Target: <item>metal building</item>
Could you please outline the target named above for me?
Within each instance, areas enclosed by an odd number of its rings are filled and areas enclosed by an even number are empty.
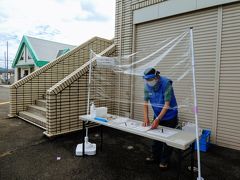
[[[211,129],[212,133],[212,142],[218,145],[234,149],[240,150],[240,123],[239,119],[240,115],[240,72],[240,46],[240,2],[236,0],[139,0],[116,0],[116,13],[115,42],[117,46],[118,55],[124,55],[141,50],[149,46],[174,35],[179,34],[190,27],[194,27],[194,40],[196,63],[197,91],[199,110],[199,119],[201,127]],[[142,107],[130,107],[130,105],[122,104],[121,111],[130,112],[134,118],[141,115]],[[123,98],[129,98],[128,93],[129,89],[120,89]],[[121,87],[125,87],[130,84],[129,80],[123,80]],[[137,94],[141,92],[136,90],[133,93]],[[129,110],[133,108],[132,112]]]

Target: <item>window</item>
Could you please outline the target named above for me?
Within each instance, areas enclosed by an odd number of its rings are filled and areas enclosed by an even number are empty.
[[[24,60],[24,50],[21,55],[20,60]]]
[[[33,58],[31,56],[28,50],[28,60]]]
[[[25,48],[26,58],[27,60],[32,59],[32,57],[28,48],[26,47],[25,46],[26,50]]]
[[[28,70],[24,70],[23,78],[24,77],[28,75]]]

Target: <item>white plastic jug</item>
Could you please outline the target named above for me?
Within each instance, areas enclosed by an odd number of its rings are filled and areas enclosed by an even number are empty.
[[[96,109],[93,101],[90,108],[90,114],[91,118],[95,118],[96,116]]]

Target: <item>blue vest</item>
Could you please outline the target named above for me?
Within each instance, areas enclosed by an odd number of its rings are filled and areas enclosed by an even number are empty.
[[[166,87],[169,81],[172,85],[172,81],[169,79],[168,79],[165,77],[160,76],[159,82],[153,87],[151,87],[148,85],[146,85],[149,96],[149,99],[153,109],[154,113],[154,119],[159,115],[165,103],[164,97],[164,93],[166,89]],[[170,107],[162,119],[163,121],[168,120],[170,120],[176,117],[178,113],[177,104],[176,98],[174,94],[174,91],[172,91],[172,94],[170,102]]]

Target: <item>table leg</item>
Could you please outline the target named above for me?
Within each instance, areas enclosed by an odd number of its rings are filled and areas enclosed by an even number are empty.
[[[194,165],[194,151],[195,153],[194,146],[196,144],[192,143],[191,148],[191,175],[193,180],[194,178],[194,173],[193,169]]]
[[[100,139],[101,137],[100,144],[101,142],[100,146],[100,150],[102,151],[103,141],[103,126],[101,124],[100,131]]]
[[[85,155],[85,144],[84,133],[86,133],[85,125],[85,121],[83,121],[83,128],[82,141],[83,142],[82,147],[82,157],[86,156]]]
[[[181,172],[182,158],[182,150],[178,149],[178,166],[177,179],[180,180]]]

